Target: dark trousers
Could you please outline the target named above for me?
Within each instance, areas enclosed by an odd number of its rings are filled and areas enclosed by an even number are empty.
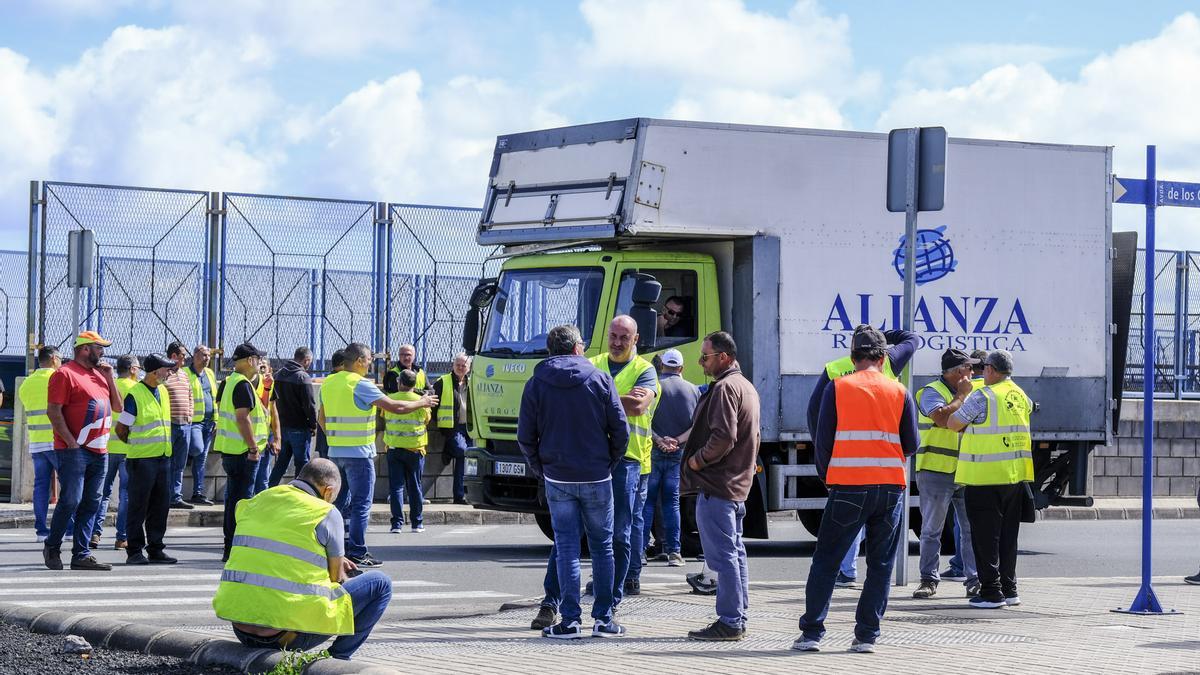
[[[857,607],[854,634],[859,641],[874,643],[880,633],[880,623],[887,606],[896,548],[904,538],[899,526],[906,492],[898,485],[835,486],[829,486],[829,496],[822,518],[805,591],[805,612],[798,622],[805,638],[819,641],[825,634],[825,622],[832,598],[836,576],[842,561],[864,527],[866,532],[866,577]]]
[[[126,462],[129,479],[129,507],[127,519],[127,554],[132,557],[144,549],[151,556],[162,553],[169,509],[172,496],[171,491],[172,462],[170,457],[161,456],[152,458],[128,458]]]
[[[470,438],[465,424],[458,424],[452,429],[443,429],[444,438],[443,455],[444,460],[453,462],[453,499],[460,501],[465,499],[465,487],[464,483],[466,451],[470,444]]]
[[[247,454],[243,453],[239,455],[226,454],[222,456],[222,465],[226,473],[226,487],[224,503],[223,525],[224,535],[224,557],[228,558],[231,548],[236,525],[236,507],[239,500],[251,498],[254,481],[258,466],[258,460],[253,461],[247,460]]]
[[[1016,565],[1018,549],[1018,536],[1025,490],[1021,484],[1012,485],[966,486],[964,492],[966,511],[970,526],[972,547],[975,555],[981,589],[980,596],[986,600],[996,601],[1017,596],[1016,575]]]

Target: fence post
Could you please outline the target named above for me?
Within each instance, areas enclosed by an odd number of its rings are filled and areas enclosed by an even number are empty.
[[[1181,399],[1186,375],[1184,352],[1184,339],[1186,319],[1184,309],[1184,302],[1187,271],[1185,264],[1184,251],[1175,251],[1175,257],[1176,276],[1175,281],[1175,297],[1173,331],[1174,341],[1174,355],[1173,362],[1174,384],[1173,391],[1175,399]]]
[[[220,198],[219,221],[219,271],[217,275],[218,287],[217,311],[218,315],[216,329],[217,333],[215,353],[216,370],[218,373],[222,372],[225,361],[225,351],[224,347],[226,306],[225,289],[225,282],[228,258],[228,218],[229,194],[221,194]]]
[[[387,358],[390,362],[390,349],[392,345],[391,325],[392,301],[392,294],[391,290],[393,269],[394,224],[393,216],[393,205],[389,203],[384,206],[387,210],[387,218],[385,254],[386,262],[384,278],[384,315],[383,351],[389,353]]]
[[[40,344],[35,335],[35,326],[38,320],[38,309],[41,299],[38,287],[38,240],[39,205],[44,211],[44,201],[39,200],[39,182],[33,179],[30,183],[29,224],[29,232],[27,265],[28,273],[27,283],[26,346],[25,375],[31,374],[35,368],[35,353]]]

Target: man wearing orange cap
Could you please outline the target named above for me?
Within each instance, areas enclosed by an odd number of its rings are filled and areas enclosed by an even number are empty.
[[[99,506],[102,482],[107,468],[107,445],[112,414],[122,410],[122,402],[111,365],[101,360],[106,347],[112,344],[93,331],[84,331],[74,341],[74,359],[50,375],[47,411],[54,433],[54,451],[58,457],[59,496],[43,551],[45,565],[52,570],[62,570],[60,547],[69,522],[74,522],[71,569],[106,571],[112,566],[96,560],[89,548],[92,525]]]

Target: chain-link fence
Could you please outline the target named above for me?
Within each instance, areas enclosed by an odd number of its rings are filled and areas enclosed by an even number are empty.
[[[31,244],[36,282],[35,341],[63,347],[77,330],[93,329],[115,342],[109,353],[147,354],[177,339],[187,345],[205,343],[228,351],[247,340],[277,359],[290,358],[297,346],[313,347],[317,370],[324,370],[333,351],[354,340],[394,356],[399,343],[416,343],[418,358],[440,373],[459,346],[469,293],[485,270],[488,250],[474,244],[479,209],[328,199],[46,182],[40,185],[41,199],[32,206],[38,236]],[[25,286],[30,270],[25,253],[0,253],[0,311],[9,326],[4,354],[26,354]],[[78,318],[71,318],[77,293],[66,282],[68,232],[84,229],[94,231],[98,250],[93,287],[78,290]]]
[[[1157,250],[1154,264],[1155,294],[1154,322],[1155,340],[1153,353],[1155,378],[1154,389],[1158,396],[1181,398],[1200,397],[1200,252]],[[1141,392],[1143,387],[1144,333],[1145,251],[1139,248],[1134,279],[1134,293],[1130,321],[1128,359],[1124,375],[1124,389],[1128,392]]]

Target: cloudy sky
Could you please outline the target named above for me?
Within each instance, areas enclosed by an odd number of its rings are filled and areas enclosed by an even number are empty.
[[[1003,3],[734,0],[431,1],[213,0],[0,0],[0,248],[24,248],[28,180],[43,179],[480,206],[495,135],[536,128],[638,116],[876,131],[903,126],[941,124],[956,136],[1115,146],[1117,174],[1142,177],[1146,143],[1159,144],[1160,178],[1200,181],[1200,22],[1193,2],[1055,2],[1012,0]],[[1159,246],[1200,248],[1200,213],[1161,212]],[[1118,229],[1137,226],[1142,209],[1122,206],[1114,210]]]

